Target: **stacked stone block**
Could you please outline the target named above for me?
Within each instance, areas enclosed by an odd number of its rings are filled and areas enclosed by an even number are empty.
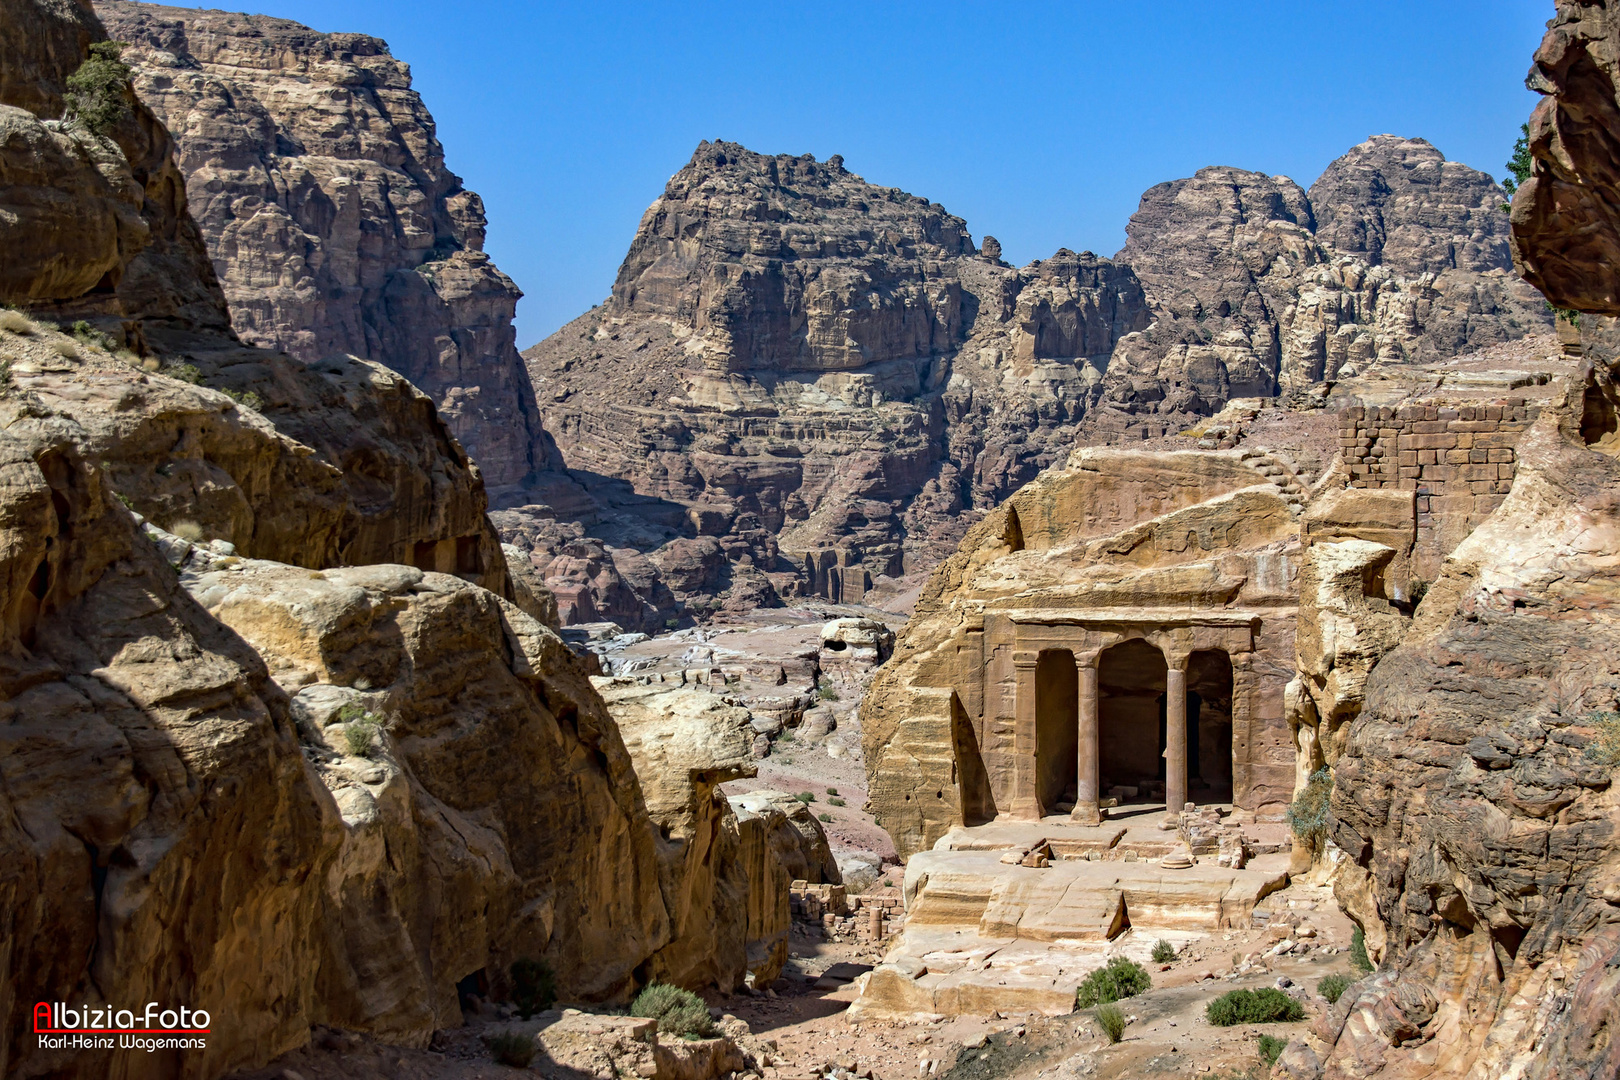
[[[1353,487],[1410,490],[1416,493],[1419,531],[1432,526],[1434,514],[1461,514],[1480,517],[1494,511],[1511,488],[1516,469],[1516,444],[1540,411],[1519,397],[1496,404],[1461,405],[1432,402],[1390,407],[1350,407],[1340,412],[1340,443]]]
[[[848,897],[843,886],[812,883],[797,879],[790,885],[790,908],[794,932],[813,938],[862,943],[880,943],[900,932],[904,924],[903,898],[897,893],[878,893]]]

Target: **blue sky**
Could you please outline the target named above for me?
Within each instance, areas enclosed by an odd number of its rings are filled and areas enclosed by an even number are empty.
[[[995,234],[1008,261],[1022,264],[1063,247],[1113,254],[1143,189],[1217,163],[1285,174],[1307,186],[1333,158],[1369,135],[1384,132],[1428,138],[1448,156],[1501,177],[1513,141],[1536,99],[1521,82],[1552,10],[1551,0],[1296,0],[1292,3],[1152,2],[974,4],[889,2],[608,4],[378,0],[258,0],[250,9],[332,31],[360,31],[380,37],[406,62],[437,121],[450,166],[485,199],[490,219],[488,250],[527,294],[519,307],[518,345],[526,347],[606,297],[641,214],[702,139],[724,138],[763,152],[844,154],[847,167],[871,181],[923,195],[966,219],[975,238]]]

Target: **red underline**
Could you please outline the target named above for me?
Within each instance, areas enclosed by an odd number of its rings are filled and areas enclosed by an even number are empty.
[[[42,1030],[36,1028],[33,1033],[38,1034],[76,1034],[91,1035],[114,1034],[209,1034],[211,1029],[46,1029]]]

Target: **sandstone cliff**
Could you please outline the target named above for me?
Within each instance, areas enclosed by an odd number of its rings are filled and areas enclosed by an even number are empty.
[[[6,0],[5,22],[28,30],[0,56],[6,186],[0,196],[7,251],[3,299],[26,308],[0,313],[0,954],[1,1071],[10,1076],[214,1076],[299,1046],[321,1022],[416,1046],[461,1019],[460,985],[502,991],[505,965],[522,955],[546,959],[568,997],[618,999],[644,980],[650,958],[667,953],[692,961],[673,975],[730,986],[744,977],[746,941],[717,943],[671,919],[691,897],[715,897],[725,928],[759,928],[782,868],[768,858],[689,866],[668,856],[612,714],[562,640],[512,601],[535,599],[507,576],[478,475],[424,394],[383,365],[339,354],[311,363],[238,343],[184,198],[163,126],[135,99],[109,138],[59,118],[63,80],[106,33],[86,4]],[[34,1001],[127,1005],[137,1000],[207,1008],[220,1021],[204,1052],[94,1053],[48,1049],[25,1033]],[[729,759],[702,763],[658,789],[693,783],[700,803]]]
[[[1613,1076],[1620,1067],[1615,1042],[1620,864],[1615,841],[1614,737],[1620,641],[1612,614],[1617,534],[1613,320],[1581,316],[1585,370],[1560,382],[1561,397],[1517,443],[1518,471],[1505,502],[1452,552],[1397,647],[1385,656],[1388,617],[1331,603],[1347,615],[1352,638],[1375,646],[1370,674],[1350,649],[1348,669],[1365,688],[1327,695],[1352,704],[1353,718],[1341,733],[1332,805],[1334,842],[1352,858],[1336,885],[1340,901],[1363,926],[1380,970],[1346,995],[1281,1057],[1278,1072],[1293,1077]],[[1529,81],[1547,96],[1532,116],[1533,174],[1514,194],[1513,257],[1553,304],[1614,314],[1613,227],[1617,23],[1607,4],[1559,3]]]
[[[703,144],[646,214],[608,301],[525,354],[550,432],[570,469],[628,482],[630,490],[601,498],[584,528],[614,546],[649,553],[679,537],[707,545],[707,568],[684,587],[664,573],[677,598],[740,589],[752,603],[765,588],[856,600],[876,578],[926,567],[946,556],[969,523],[1080,444],[1174,435],[1238,397],[1294,395],[1301,405],[1319,404],[1329,385],[1390,363],[1430,361],[1546,328],[1541,301],[1510,273],[1499,187],[1421,141],[1379,135],[1334,162],[1308,194],[1290,179],[1218,167],[1148,191],[1129,226],[1127,246],[1111,260],[1065,250],[1018,270],[973,247],[964,223],[935,204],[858,178],[838,159],[761,155],[731,143]]]
[[[447,169],[431,116],[410,83],[409,70],[377,39],[357,34],[322,34],[286,20],[108,0],[96,7],[111,36],[132,46],[125,58],[136,68],[136,94],[172,132],[192,214],[203,232],[238,334],[248,342],[280,350],[309,364],[343,352],[374,360],[402,374],[434,398],[453,433],[478,463],[497,501],[547,464],[532,393],[515,348],[512,319],[520,291],[482,252],[485,228],[482,200]]]

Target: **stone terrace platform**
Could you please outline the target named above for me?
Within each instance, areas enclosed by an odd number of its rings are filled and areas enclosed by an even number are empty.
[[[1159,829],[1164,812],[1132,808],[1134,816],[1096,826],[1077,825],[1065,818],[957,829],[908,861],[905,882],[907,929],[881,965],[868,975],[851,1015],[901,1016],[1035,1010],[1054,1015],[1070,1013],[1080,979],[1112,955],[1127,955],[1144,963],[1159,937],[1180,944],[1216,931],[1249,928],[1256,904],[1288,883],[1286,855],[1260,856],[1245,870],[1220,867],[1210,858],[1182,868],[1166,868],[1160,860],[1187,853],[1177,833]]]

